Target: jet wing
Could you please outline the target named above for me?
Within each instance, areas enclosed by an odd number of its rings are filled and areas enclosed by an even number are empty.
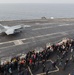
[[[10,29],[19,29],[23,26],[19,25],[14,26],[10,27]]]
[[[9,26],[4,26],[4,27],[6,30],[10,28]]]
[[[7,35],[14,34],[14,29],[9,29],[6,31],[5,32]]]
[[[14,32],[17,28],[18,30],[23,26],[18,25],[17,26],[13,26],[8,28],[7,31],[4,32],[8,35],[13,34],[14,34]]]

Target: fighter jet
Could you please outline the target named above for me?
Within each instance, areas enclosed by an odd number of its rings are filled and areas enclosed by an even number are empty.
[[[21,32],[22,30],[23,32],[23,29],[27,28],[25,27],[30,27],[30,25],[25,25],[21,24],[21,25],[9,26],[5,26],[1,24],[0,25],[0,34],[4,33],[8,35],[9,35]]]

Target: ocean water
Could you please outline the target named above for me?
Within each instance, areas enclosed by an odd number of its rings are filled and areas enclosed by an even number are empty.
[[[31,19],[39,19],[44,16],[47,18],[53,17],[56,18],[74,18],[74,4],[35,4],[37,3],[33,4],[19,3],[17,4],[0,4],[0,20],[16,20]]]

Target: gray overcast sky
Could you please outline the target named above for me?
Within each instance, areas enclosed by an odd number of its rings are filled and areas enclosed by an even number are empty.
[[[0,0],[0,3],[74,3],[74,0]]]

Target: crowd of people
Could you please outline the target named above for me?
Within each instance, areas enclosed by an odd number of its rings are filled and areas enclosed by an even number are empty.
[[[58,61],[60,66],[62,64],[62,60],[67,56],[68,52],[71,52],[71,58],[74,62],[73,48],[74,50],[74,40],[72,39],[64,39],[66,40],[62,40],[61,42],[54,44],[53,44],[48,47],[47,47],[41,51],[39,52],[37,52],[34,50],[28,52],[25,57],[21,58],[19,56],[15,57],[12,58],[11,61],[7,61],[0,65],[0,75],[30,75],[30,73],[29,66],[31,70],[35,68],[36,65],[38,67],[41,62],[43,66],[42,72],[45,72],[45,63],[49,58],[52,54],[53,55],[54,52],[57,53],[57,57],[56,61],[53,62],[52,65],[54,68]],[[69,59],[68,58],[65,60],[65,64],[63,69],[64,71],[68,63]],[[46,72],[46,75],[48,75],[48,69]]]

